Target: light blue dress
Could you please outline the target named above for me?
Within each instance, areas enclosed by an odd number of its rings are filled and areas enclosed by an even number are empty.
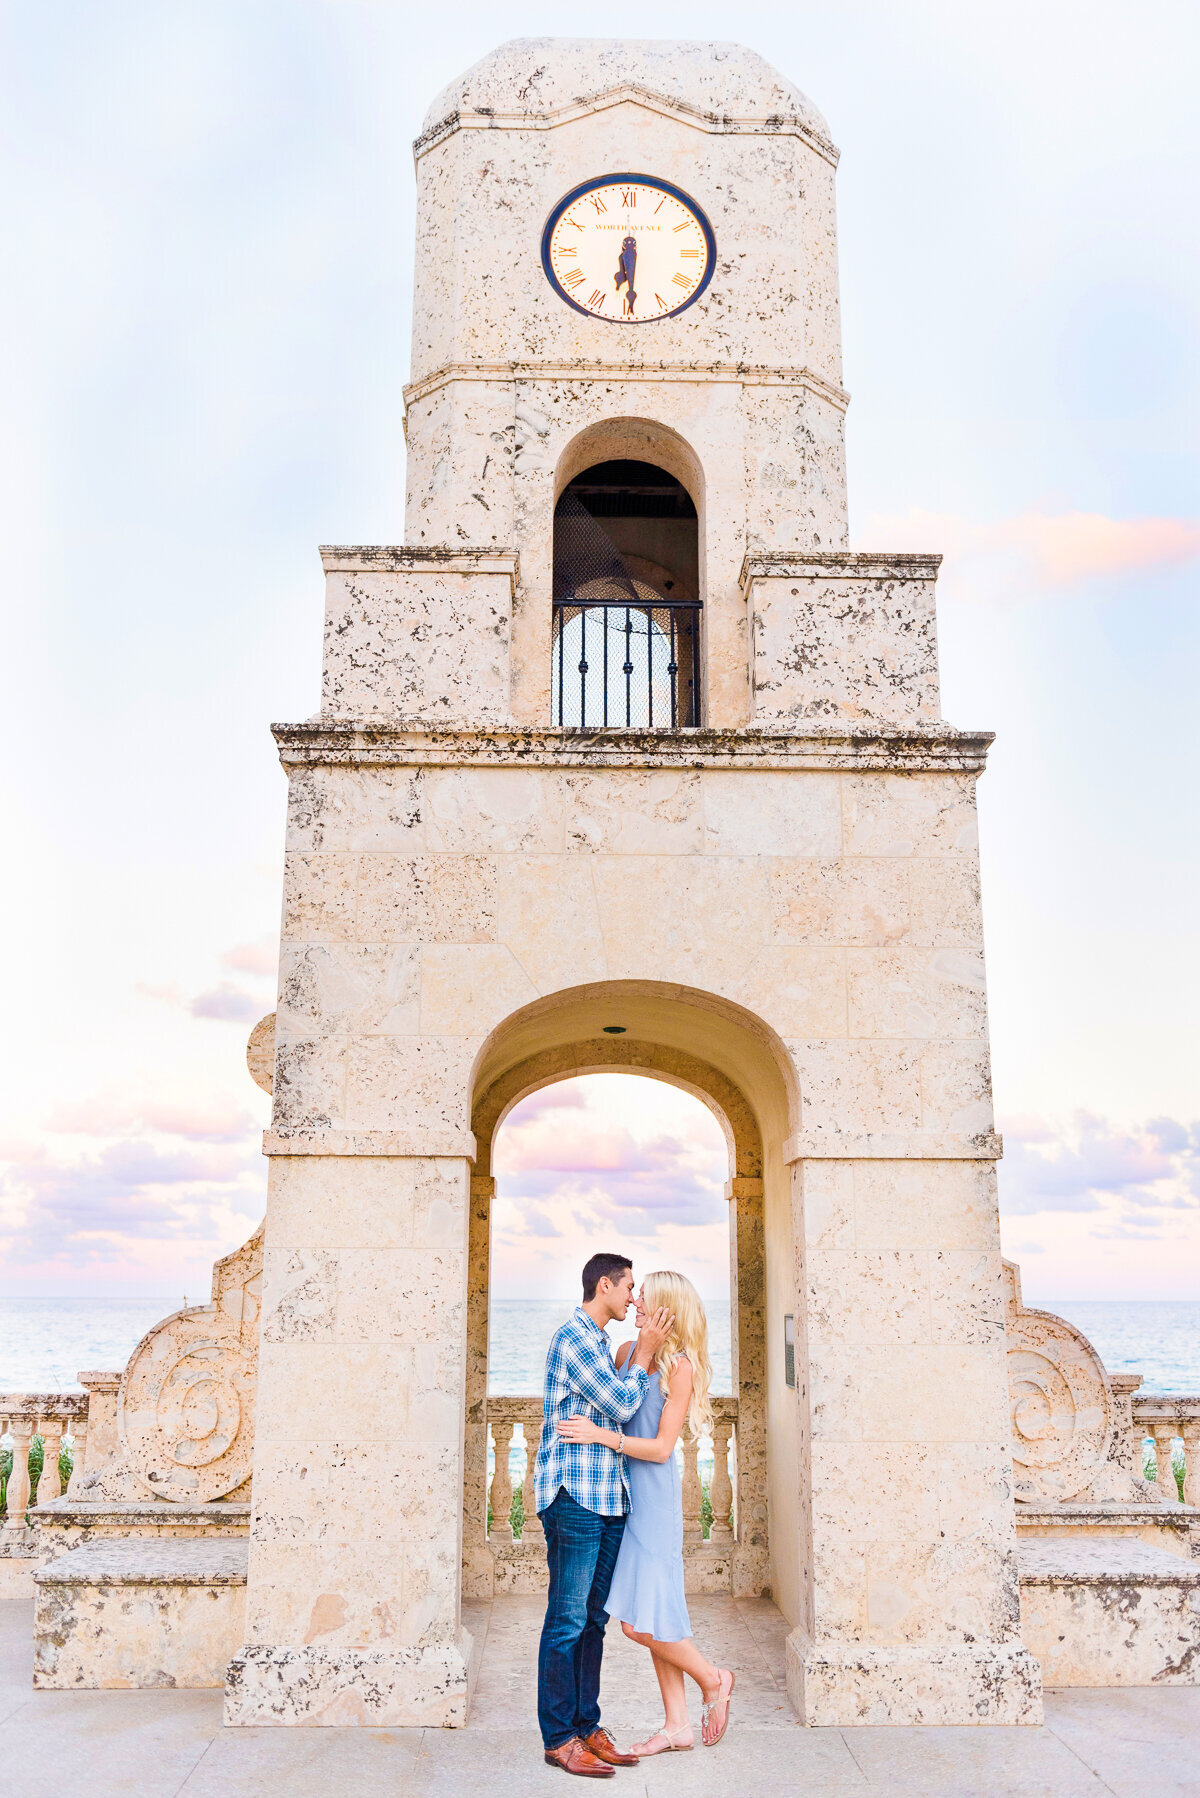
[[[631,1503],[605,1607],[609,1616],[661,1641],[675,1641],[692,1635],[684,1590],[681,1479],[674,1452],[663,1464],[627,1458]],[[641,1405],[624,1430],[627,1437],[655,1438],[665,1401],[658,1373],[653,1372]]]

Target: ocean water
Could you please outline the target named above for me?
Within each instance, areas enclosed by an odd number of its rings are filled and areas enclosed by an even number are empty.
[[[510,1396],[525,1396],[541,1394],[544,1365],[550,1338],[575,1308],[572,1302],[501,1300],[492,1303],[489,1354],[489,1391]],[[729,1302],[706,1301],[714,1393],[732,1392]],[[626,1322],[608,1327],[613,1347],[637,1334],[632,1308]]]
[[[78,1371],[121,1370],[143,1335],[156,1323],[180,1308],[181,1295],[130,1299],[70,1298],[0,1298],[0,1393],[79,1391]],[[192,1303],[206,1301],[207,1293],[197,1296]]]
[[[1159,1301],[1026,1300],[1037,1307],[1064,1317],[1087,1337],[1111,1373],[1141,1373],[1141,1394],[1200,1395],[1200,1301]]]
[[[0,1299],[0,1392],[79,1390],[76,1375],[82,1369],[121,1369],[144,1332],[178,1307],[179,1300],[165,1297],[140,1299]],[[1040,1307],[1061,1314],[1086,1334],[1112,1372],[1141,1372],[1144,1392],[1200,1394],[1200,1302],[1045,1300]],[[571,1302],[503,1300],[493,1302],[489,1385],[492,1392],[530,1396],[540,1391],[546,1350],[552,1333],[573,1309]],[[731,1391],[729,1304],[713,1301],[708,1306],[715,1392]],[[627,1324],[611,1326],[614,1343],[633,1335],[632,1313]]]

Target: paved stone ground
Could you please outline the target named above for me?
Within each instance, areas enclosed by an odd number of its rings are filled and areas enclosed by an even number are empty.
[[[478,1645],[472,1723],[466,1730],[222,1730],[219,1691],[31,1693],[30,1605],[13,1601],[0,1604],[0,1761],[5,1791],[82,1790],[91,1798],[450,1798],[513,1798],[578,1790],[542,1763],[533,1714],[533,1673],[541,1608],[537,1599],[512,1599],[469,1610]],[[1044,1729],[800,1729],[791,1711],[782,1679],[783,1620],[771,1604],[710,1598],[690,1601],[697,1639],[715,1658],[738,1669],[738,1689],[729,1733],[720,1748],[660,1758],[619,1774],[606,1788],[624,1798],[800,1798],[846,1798],[874,1794],[911,1798],[1200,1798],[1200,1688],[1060,1691],[1048,1694]],[[645,1656],[615,1632],[606,1659],[604,1711],[619,1740],[628,1741],[657,1722],[656,1688]]]

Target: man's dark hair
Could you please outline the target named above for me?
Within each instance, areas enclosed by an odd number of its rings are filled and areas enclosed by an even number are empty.
[[[631,1258],[620,1254],[600,1252],[590,1257],[582,1271],[583,1299],[587,1302],[595,1297],[599,1280],[604,1277],[615,1283],[632,1264]]]

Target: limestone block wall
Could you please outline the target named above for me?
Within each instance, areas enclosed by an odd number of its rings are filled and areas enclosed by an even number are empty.
[[[934,586],[940,557],[790,553],[746,556],[740,580],[748,604],[751,647],[752,714],[755,720],[793,727],[828,720],[868,720],[897,725],[936,720],[940,712]]]
[[[358,719],[403,717],[457,726],[507,722],[510,709],[509,640],[513,589],[519,567],[515,555],[473,552],[325,548],[321,555],[327,578],[322,712],[328,716]]]
[[[461,1150],[468,1122],[470,1064],[488,1030],[539,995],[594,980],[644,978],[695,985],[746,1006],[790,1044],[805,1095],[800,1157],[818,1140],[824,1155],[869,1136],[878,1150],[915,1134],[925,1143],[988,1142],[991,1125],[972,775],[869,774],[710,767],[630,770],[555,766],[531,747],[528,766],[389,768],[297,766],[293,778],[281,972],[274,1131],[404,1132],[411,1123]]]
[[[799,1096],[790,1131],[765,1128],[768,1478],[773,1589],[795,1623],[792,1680],[808,1721],[961,1720],[966,1688],[975,1720],[1028,1720],[1037,1713],[1036,1668],[1020,1650],[1005,1356],[975,843],[974,740],[948,736],[907,750],[792,738],[777,767],[762,766],[762,743],[657,745],[647,765],[632,742],[592,755],[527,735],[410,740],[298,727],[280,734],[292,781],[275,1087],[249,1626],[265,1666],[280,1644],[321,1644],[323,1657],[412,1651],[442,1669],[456,1637],[473,1067],[498,1028],[567,992],[673,991],[736,1007],[785,1058]],[[784,1388],[779,1344],[785,1310],[803,1318],[797,1391]],[[799,1169],[790,1223],[786,1197],[785,1166]],[[380,1417],[379,1392],[402,1410]]]
[[[397,1725],[465,1722],[468,1640],[458,1628],[468,1163],[463,1159],[354,1155],[277,1155],[271,1165],[245,1645],[226,1713],[231,1724],[302,1722],[319,1725],[367,1721]]]

